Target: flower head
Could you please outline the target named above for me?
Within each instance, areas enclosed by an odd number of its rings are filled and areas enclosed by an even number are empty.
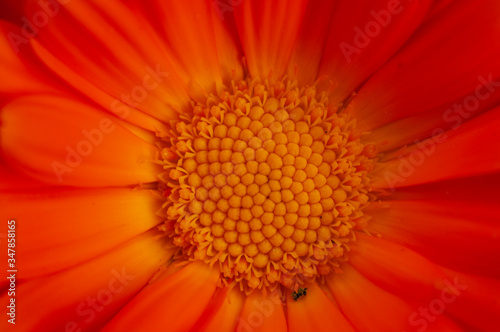
[[[499,168],[500,82],[498,4],[494,1],[325,1],[118,1],[44,0],[2,4],[0,54],[6,79],[0,82],[1,202],[7,236],[0,243],[9,248],[10,274],[2,299],[12,304],[0,327],[15,323],[21,331],[253,331],[291,331],[494,330],[498,305],[492,296],[500,291],[498,263],[498,201]]]

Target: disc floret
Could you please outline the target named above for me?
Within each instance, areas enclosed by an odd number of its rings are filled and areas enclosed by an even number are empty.
[[[355,128],[355,122],[337,108],[329,105],[325,94],[318,95],[315,86],[298,88],[296,82],[284,80],[271,84],[257,80],[235,82],[218,96],[211,95],[205,103],[193,103],[191,112],[182,115],[180,121],[173,124],[170,132],[161,134],[161,163],[166,171],[160,175],[166,220],[161,229],[169,233],[175,245],[180,248],[179,256],[187,260],[201,260],[220,269],[222,284],[236,284],[247,293],[255,289],[271,290],[279,286],[293,289],[339,269],[339,263],[345,260],[349,242],[355,240],[354,230],[362,227],[368,217],[362,211],[373,198],[368,175],[377,152],[373,145],[366,145],[361,140],[361,132]]]

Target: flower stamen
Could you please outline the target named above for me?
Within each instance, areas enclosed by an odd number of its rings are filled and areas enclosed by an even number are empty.
[[[271,84],[254,80],[236,82],[219,96],[210,96],[205,104],[194,104],[192,112],[176,123],[171,132],[161,134],[161,161],[167,173],[162,175],[162,192],[166,198],[166,218],[164,226],[186,260],[199,260],[218,265],[221,275],[221,285],[233,282],[248,293],[256,289],[272,290],[278,286],[293,289],[333,271],[339,271],[339,262],[346,260],[347,244],[355,239],[353,229],[359,229],[366,224],[363,208],[373,199],[368,174],[377,152],[375,146],[361,143],[362,135],[347,115],[330,108],[325,94],[318,94],[315,87],[298,88],[296,82],[284,80]]]

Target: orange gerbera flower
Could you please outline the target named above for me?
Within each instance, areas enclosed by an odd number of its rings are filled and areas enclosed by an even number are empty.
[[[1,331],[480,331],[495,331],[500,285],[499,251],[500,117],[500,4],[497,0],[275,1],[266,0],[156,1],[39,0],[16,4],[3,1],[0,42],[2,67],[0,127],[1,153],[1,242],[6,278],[2,279]]]

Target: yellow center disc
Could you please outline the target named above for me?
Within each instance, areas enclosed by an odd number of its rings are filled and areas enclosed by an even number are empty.
[[[247,293],[255,289],[274,289],[279,285],[292,289],[338,269],[339,262],[344,260],[348,242],[354,240],[353,229],[360,229],[367,222],[362,210],[373,198],[368,175],[377,152],[373,145],[364,145],[361,141],[361,133],[355,129],[355,122],[328,105],[328,101],[324,94],[317,97],[315,87],[297,88],[295,82],[279,81],[272,86],[254,81],[241,81],[219,96],[210,96],[205,104],[194,104],[192,113],[185,115],[161,141],[162,155],[161,162],[166,170],[161,176],[167,219],[161,229],[170,234],[174,243],[182,249],[180,254],[187,260],[200,260],[219,267],[221,274],[221,284],[236,283]]]

